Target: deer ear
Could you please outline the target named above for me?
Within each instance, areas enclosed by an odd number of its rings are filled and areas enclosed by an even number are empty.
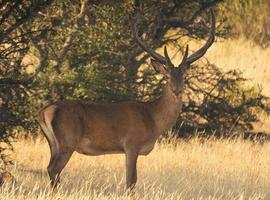
[[[166,75],[168,74],[166,69],[162,63],[161,65],[161,63],[156,61],[153,59],[151,59],[151,65],[154,67],[155,71],[161,74]]]

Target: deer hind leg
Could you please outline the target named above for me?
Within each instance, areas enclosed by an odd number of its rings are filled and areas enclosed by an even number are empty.
[[[60,152],[65,152],[62,150],[60,151],[59,143],[55,135],[55,132],[52,126],[52,122],[54,118],[55,110],[58,108],[55,106],[50,106],[40,112],[38,121],[49,144],[51,155],[48,167],[47,168],[53,188],[55,187],[59,179],[59,175],[63,168],[65,166],[69,159],[73,151],[72,152],[68,151],[65,151],[67,153],[62,153]]]
[[[60,178],[60,174],[61,172],[68,162],[73,152],[74,151],[68,150],[61,152],[56,155],[54,155],[54,159],[49,164],[48,168],[48,173],[50,177],[51,183],[52,188],[54,189],[56,188],[58,183],[59,183]]]
[[[137,151],[129,150],[127,151],[126,152],[126,185],[127,189],[132,190],[134,187],[137,181],[137,171],[136,167],[138,155],[138,153]]]

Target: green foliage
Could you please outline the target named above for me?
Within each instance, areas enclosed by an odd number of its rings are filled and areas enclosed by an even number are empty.
[[[28,130],[33,131],[33,127],[34,110],[31,106],[32,101],[30,96],[32,85],[31,85],[34,76],[25,73],[25,68],[27,67],[23,61],[31,46],[30,43],[31,39],[30,38],[31,32],[30,32],[22,27],[29,23],[36,14],[47,6],[51,4],[52,0],[42,0],[30,1],[27,0],[23,1],[1,1],[0,6],[0,61],[1,59],[0,66],[0,180],[1,178],[2,172],[7,170],[7,166],[12,163],[8,155],[12,150],[12,146],[10,140],[15,131],[23,128]],[[39,34],[43,31],[35,30]]]
[[[119,6],[113,6],[103,5],[99,7],[94,7],[89,20],[94,20],[95,24],[87,24],[94,22],[89,21],[82,25],[80,30],[77,35],[63,65],[56,68],[50,66],[43,75],[39,77],[41,81],[37,80],[41,88],[45,85],[50,85],[43,100],[48,100],[48,94],[51,94],[50,101],[55,101],[57,97],[64,94],[67,99],[79,98],[89,100],[105,100],[107,101],[134,98],[135,93],[129,85],[132,79],[127,79],[127,73],[120,61],[126,56],[127,52],[120,50],[125,43],[129,42],[130,36],[129,31],[123,29],[123,24],[127,22],[127,12],[121,12],[129,5],[126,3]],[[57,33],[52,44],[52,49],[60,49],[68,30],[72,24],[72,19],[66,17],[62,23],[64,25],[56,29]],[[71,6],[65,4],[66,7],[71,8]],[[73,10],[68,10],[71,15]],[[65,5],[60,4],[58,8]],[[61,14],[58,9],[59,15]]]
[[[230,35],[237,36],[243,36],[247,38],[255,41],[255,42],[263,47],[269,47],[270,43],[270,20],[269,16],[270,12],[270,1],[262,0],[227,0],[224,4],[220,4],[220,16],[224,18],[225,22],[224,26],[227,26],[228,32]]]
[[[183,107],[183,111],[176,127],[181,126],[179,134],[182,135],[189,135],[197,131],[215,135],[230,136],[236,134],[241,134],[245,131],[252,130],[254,123],[259,121],[258,113],[265,112],[269,115],[270,109],[270,105],[269,107],[270,100],[269,98],[261,94],[261,89],[257,87],[251,87],[246,84],[246,79],[242,78],[242,74],[239,72],[234,70],[223,73],[214,66],[212,65],[207,65],[202,67],[196,66],[197,71],[190,72],[187,83],[187,88]]]

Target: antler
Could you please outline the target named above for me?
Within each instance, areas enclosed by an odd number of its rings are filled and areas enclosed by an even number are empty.
[[[190,56],[188,56],[188,54],[189,48],[187,44],[186,49],[183,58],[179,66],[179,67],[185,65],[185,69],[189,66],[194,62],[203,56],[211,45],[212,45],[215,39],[215,26],[216,22],[214,12],[212,8],[210,9],[211,19],[211,27],[210,36],[207,41],[206,44]],[[157,53],[152,49],[145,44],[138,35],[138,28],[137,30],[138,21],[137,16],[135,17],[130,16],[131,26],[132,24],[132,29],[134,37],[135,40],[142,49],[151,55],[154,59],[162,64],[169,66],[167,67],[172,67],[174,66],[168,54],[166,46],[164,48],[164,57]]]
[[[216,22],[214,12],[212,8],[210,9],[211,19],[211,29],[210,36],[207,41],[205,45],[195,52],[195,53],[188,57],[188,44],[183,58],[183,59],[180,65],[179,66],[185,63],[186,64],[190,65],[191,64],[203,56],[211,45],[212,45],[215,39],[215,24]]]
[[[138,35],[138,31],[137,27],[138,25],[138,21],[137,16],[135,17],[130,16],[131,26],[132,24],[132,29],[134,37],[135,40],[142,49],[151,55],[154,59],[162,64],[169,66],[167,67],[172,67],[174,66],[171,61],[168,55],[167,49],[165,45],[164,49],[164,53],[165,57],[164,57],[157,53],[152,49],[145,44]]]

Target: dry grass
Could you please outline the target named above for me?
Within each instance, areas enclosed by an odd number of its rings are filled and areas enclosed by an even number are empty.
[[[270,173],[270,144],[266,144],[262,145],[240,140],[235,141],[221,140],[210,140],[202,142],[196,138],[188,142],[180,141],[177,145],[165,144],[158,144],[150,155],[145,157],[141,156],[138,162],[138,182],[134,198],[128,197],[124,190],[125,185],[124,176],[125,172],[123,155],[110,155],[93,157],[74,154],[72,158],[64,170],[61,177],[61,186],[57,192],[52,193],[48,184],[48,177],[46,173],[46,168],[49,157],[49,152],[48,145],[42,140],[39,139],[34,142],[29,140],[23,140],[15,143],[15,154],[16,164],[12,170],[16,180],[15,188],[11,189],[6,188],[0,191],[1,200],[18,200],[25,199],[30,200],[38,199],[42,200],[49,199],[76,199],[80,200],[87,199],[152,199],[270,199],[270,194],[269,190],[270,180],[268,176]]]

